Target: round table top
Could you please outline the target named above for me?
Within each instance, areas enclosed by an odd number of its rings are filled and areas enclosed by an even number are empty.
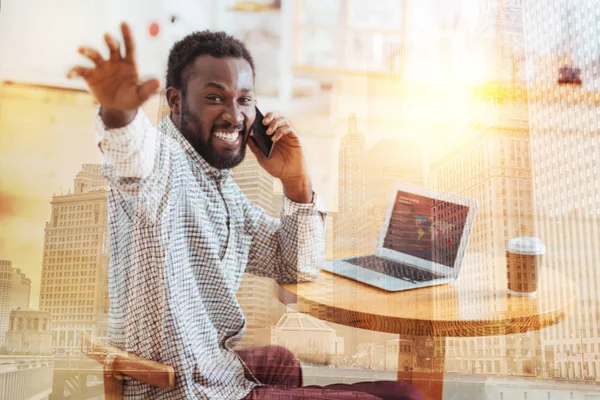
[[[280,299],[286,303],[295,303],[298,310],[322,320],[353,327],[383,332],[424,336],[455,337],[503,335],[537,330],[560,322],[570,313],[575,302],[575,295],[566,303],[561,303],[557,292],[562,285],[563,293],[576,293],[572,284],[561,275],[551,270],[541,270],[539,276],[538,292],[534,298],[511,296],[505,290],[474,289],[479,282],[464,274],[454,283],[398,292],[388,292],[323,270],[314,282],[280,285]]]

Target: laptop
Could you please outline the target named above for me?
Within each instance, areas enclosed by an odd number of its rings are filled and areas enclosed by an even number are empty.
[[[444,284],[454,281],[458,276],[477,206],[475,200],[452,194],[440,193],[430,189],[397,182],[392,194],[375,253],[325,262],[321,269],[389,291],[399,291]]]

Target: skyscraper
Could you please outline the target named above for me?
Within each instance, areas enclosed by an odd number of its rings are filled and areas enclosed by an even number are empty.
[[[483,71],[480,90],[470,99],[485,112],[472,125],[461,140],[444,155],[432,163],[429,179],[431,186],[445,192],[460,194],[477,200],[479,205],[471,233],[463,270],[472,278],[468,283],[479,290],[485,289],[491,297],[506,289],[505,243],[511,238],[532,235],[534,230],[531,182],[530,143],[526,96],[523,30],[520,1],[504,0],[482,2],[482,9],[470,44],[472,61]],[[493,374],[528,374],[541,373],[542,366],[539,333],[533,332],[524,337],[506,336],[491,338],[447,339],[447,369],[451,371]],[[498,296],[492,302],[500,311],[507,306]]]
[[[274,216],[279,217],[279,209],[275,214],[273,205],[274,201],[274,178],[259,165],[258,161],[252,152],[248,150],[245,158],[243,162],[233,169],[233,178],[249,201],[259,206],[269,214]]]
[[[361,207],[365,207],[366,199],[366,137],[357,130],[356,116],[351,114],[349,120],[348,133],[342,137],[339,154],[339,200],[338,213],[336,218],[334,238],[335,242],[334,249],[335,257],[345,256],[362,250],[363,244],[358,228],[360,221],[359,217]]]
[[[335,221],[337,217],[337,212],[327,212],[326,222],[326,239],[325,256],[325,260],[330,260],[334,258],[334,245],[335,241],[334,236],[334,231]]]
[[[368,150],[366,154],[366,186],[365,203],[359,213],[361,223],[357,228],[362,238],[363,249],[367,251],[374,251],[381,231],[394,185],[398,182],[421,186],[425,183],[422,148],[416,142],[397,139],[386,138],[381,140]]]
[[[543,331],[542,338],[544,366],[546,375],[581,379],[587,376],[600,377],[600,300],[597,289],[600,283],[598,268],[600,264],[600,134],[600,45],[598,38],[600,27],[600,5],[597,1],[529,0],[524,5],[525,40],[529,75],[529,102],[536,234],[544,241],[548,249],[545,262],[547,267],[555,269],[577,285],[577,306],[574,313],[567,321]],[[553,293],[564,301],[573,297],[573,293],[562,293],[560,282],[549,281],[542,283],[554,288]],[[566,70],[579,79],[565,84],[560,74]]]
[[[443,192],[453,193],[478,200],[478,208],[470,235],[467,252],[468,256],[463,262],[463,273],[469,273],[472,289],[485,290],[492,297],[506,288],[506,266],[504,245],[512,237],[532,235],[533,229],[529,149],[529,134],[526,120],[510,120],[506,118],[491,125],[483,126],[473,131],[444,156],[433,163],[430,169],[430,186]],[[487,373],[522,373],[523,365],[528,369],[526,360],[509,361],[507,354],[511,352],[514,338],[504,336],[499,338],[467,339],[446,339],[449,352],[446,360],[447,368],[452,371]],[[507,304],[499,297],[490,302],[500,310]],[[476,307],[480,300],[475,300],[472,307]],[[482,344],[477,347],[478,339]]]
[[[285,308],[279,303],[276,290],[277,286],[271,279],[245,274],[243,278],[237,293],[237,298],[246,318],[246,332],[239,345],[241,347],[265,345],[270,344],[271,326],[277,323]],[[281,201],[275,201],[274,186],[274,178],[260,166],[255,156],[249,150],[243,162],[233,169],[233,178],[249,201],[261,207],[267,214],[279,218],[280,210]],[[275,202],[279,206],[274,206]]]
[[[96,336],[105,336],[108,307],[107,284],[108,252],[107,207],[108,183],[101,175],[100,165],[84,164],[74,181],[74,193],[57,195],[52,197],[50,221],[45,225],[45,233],[40,300],[40,309],[52,313],[52,345],[57,354],[70,354],[79,352],[78,339],[78,331],[85,331]]]
[[[522,0],[482,0],[479,5],[480,9],[470,45],[470,52],[471,60],[484,75],[480,77],[484,82],[497,81],[512,83],[514,87],[525,82],[526,77],[525,62],[525,49],[523,37]]]
[[[30,305],[31,283],[31,279],[26,276],[19,268],[13,268],[12,273],[12,281],[10,297],[11,297],[10,310],[14,310],[18,308],[25,309],[29,309]]]
[[[4,345],[5,335],[9,326],[9,316],[11,311],[18,308],[25,309],[29,308],[31,280],[24,275],[20,269],[13,268],[11,260],[0,260],[0,346]]]

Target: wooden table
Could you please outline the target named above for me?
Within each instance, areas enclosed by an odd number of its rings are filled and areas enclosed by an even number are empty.
[[[505,335],[536,330],[558,323],[568,315],[574,305],[575,297],[567,304],[561,304],[557,294],[540,284],[536,298],[510,296],[505,291],[476,290],[468,274],[463,274],[455,283],[451,284],[400,292],[388,292],[339,276],[323,271],[315,282],[280,285],[280,299],[286,304],[295,303],[299,311],[306,312],[317,318],[339,324],[364,329],[406,335],[441,337],[463,337]],[[441,399],[443,392],[443,372],[411,372],[407,374],[399,371],[397,379],[409,381],[431,399]],[[542,270],[538,282],[558,282],[574,294],[573,285],[560,275],[550,270]],[[446,357],[442,353],[441,366]]]

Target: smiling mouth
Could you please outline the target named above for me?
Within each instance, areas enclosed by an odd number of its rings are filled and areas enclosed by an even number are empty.
[[[228,132],[219,131],[214,133],[214,136],[220,140],[230,143],[234,143],[238,140],[240,136],[240,131]]]

